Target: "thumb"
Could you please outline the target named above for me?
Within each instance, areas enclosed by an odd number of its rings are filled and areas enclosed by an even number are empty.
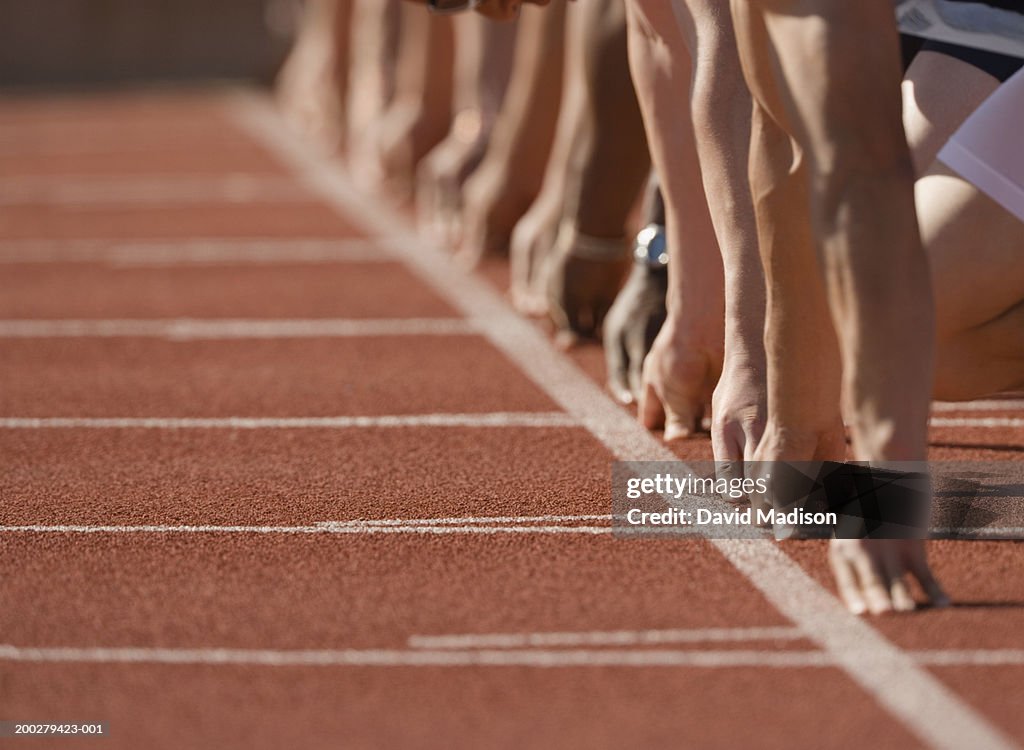
[[[765,428],[765,420],[762,418],[744,424],[743,429],[745,439],[743,447],[743,457],[745,461],[752,461],[757,448],[763,436]]]
[[[699,398],[689,397],[680,401],[670,402],[666,401],[663,405],[665,410],[665,425],[664,438],[666,442],[689,437],[697,431],[703,414],[703,409]]]
[[[606,324],[604,348],[606,365],[608,376],[608,387],[620,404],[632,404],[634,399],[628,383],[628,363],[625,350],[618,334],[617,330],[610,330]]]
[[[717,479],[730,482],[734,479],[742,479],[744,475],[743,449],[742,442],[736,438],[738,429],[731,421],[724,424],[713,424],[711,438]]]
[[[643,384],[641,391],[638,414],[644,427],[650,430],[658,429],[665,424],[666,415],[660,398],[653,384],[648,381]]]

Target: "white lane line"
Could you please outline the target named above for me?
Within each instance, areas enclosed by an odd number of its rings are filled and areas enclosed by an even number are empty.
[[[748,627],[734,628],[671,629],[622,631],[561,632],[505,633],[438,635],[413,635],[408,640],[408,647],[419,649],[512,649],[538,647],[545,648],[658,645],[686,643],[721,642],[759,640],[799,640],[806,636],[796,627]]]
[[[311,534],[362,535],[550,535],[612,535],[612,526],[552,525],[395,525],[329,524],[319,523],[314,525],[296,526],[239,526],[193,525],[6,525],[0,526],[0,534],[24,533],[37,534],[283,534],[307,535]]]
[[[403,534],[489,534],[512,533],[573,533],[579,528],[583,534],[610,534],[613,530],[610,524],[613,519],[612,514],[578,514],[574,515],[547,515],[474,517],[470,516],[405,519],[357,519],[317,522],[311,525],[291,526],[200,525],[171,525],[165,524],[135,525],[37,524],[0,526],[0,533],[94,534],[99,533],[130,534],[135,533],[166,534],[212,533],[271,534],[362,534]],[[594,522],[602,522],[607,525],[586,526]]]
[[[369,239],[216,239],[194,238],[177,241],[119,240],[26,240],[0,241],[0,264],[49,263],[105,263],[118,267],[200,265],[344,263],[349,262],[396,262],[390,251]]]
[[[980,649],[976,650],[925,650],[913,652],[919,663],[934,667],[951,666],[1024,666],[1024,649]]]
[[[132,525],[44,524],[0,525],[0,533],[77,534],[189,534],[200,533],[223,534],[424,534],[428,535],[477,534],[493,535],[510,534],[560,534],[615,535],[621,538],[704,537],[705,533],[691,527],[636,528],[610,525],[614,518],[611,514],[581,514],[504,517],[473,517],[406,519],[375,519],[316,522],[312,525],[271,526],[229,525],[172,525],[166,524]],[[932,537],[939,539],[1005,540],[1024,540],[1024,527],[986,527],[979,529],[932,529]],[[742,528],[734,531],[734,537],[743,538],[767,537],[769,531]],[[597,526],[582,525],[593,522],[602,522]]]
[[[936,413],[982,411],[1024,411],[1024,398],[1019,399],[991,400],[984,400],[964,402],[933,402],[932,411]]]
[[[175,122],[159,125],[162,129],[155,138],[152,121],[118,122],[116,131],[111,129],[109,121],[80,120],[74,112],[65,111],[52,115],[55,119],[23,121],[18,124],[7,122],[0,124],[0,157],[17,157],[19,162],[28,157],[51,159],[56,157],[101,155],[124,157],[127,152],[148,154],[194,148],[201,142],[206,149],[212,146],[237,152],[238,143],[224,140],[205,123],[200,127],[187,119],[175,118]],[[241,154],[248,156],[252,152],[245,143]],[[173,139],[181,141],[169,146],[168,141]],[[36,172],[32,169],[29,174],[36,177]]]
[[[165,176],[157,178],[128,178],[57,176],[0,179],[0,205],[7,206],[49,205],[70,206],[81,208],[142,207],[219,202],[234,203],[264,203],[309,202],[312,196],[292,179],[246,174],[230,174],[225,176]]]
[[[983,418],[947,418],[933,417],[930,421],[930,426],[940,428],[946,427],[967,428],[1019,428],[1024,427],[1024,418],[995,417]]]
[[[1024,527],[997,527],[992,526],[976,528],[952,528],[946,527],[930,529],[931,538],[940,539],[969,540],[1024,540]]]
[[[319,522],[318,525],[329,526],[439,526],[448,525],[461,526],[479,524],[499,525],[504,524],[559,523],[602,521],[611,522],[614,517],[610,514],[581,514],[575,515],[500,516],[482,517],[448,517],[409,519],[361,519]]]
[[[450,427],[484,428],[497,427],[536,427],[541,428],[578,427],[576,420],[570,415],[559,412],[501,412],[473,414],[430,414],[418,415],[263,418],[232,417],[220,418],[0,418],[0,429],[244,429],[249,430],[272,429],[342,429],[365,428]]]
[[[827,655],[814,651],[753,651],[583,650],[552,651],[542,650],[415,650],[393,649],[285,650],[209,648],[205,649],[144,648],[28,648],[0,645],[0,660],[22,662],[92,663],[229,664],[251,666],[273,666],[478,667],[512,666],[545,668],[568,667],[763,667],[792,668],[831,666]]]
[[[131,337],[161,338],[178,341],[201,340],[362,337],[401,336],[436,336],[473,335],[478,333],[469,321],[456,318],[402,318],[396,319],[124,319],[0,320],[0,338],[98,338]]]
[[[534,326],[520,318],[495,291],[452,261],[451,256],[405,227],[403,219],[379,202],[362,196],[348,182],[343,173],[292,136],[266,97],[241,93],[227,102],[239,125],[292,168],[311,189],[351,221],[360,221],[368,235],[388,237],[393,250],[447,301],[480,325],[489,341],[513,361],[558,404],[577,419],[621,461],[676,461],[675,455],[640,426],[593,383]],[[946,686],[866,622],[850,614],[835,597],[812,578],[772,542],[765,540],[709,540],[780,612],[804,631],[861,687],[924,742],[944,749],[977,746],[1008,749],[1016,744]]]
[[[803,650],[737,650],[603,649],[597,650],[499,649],[441,650],[397,649],[354,649],[290,650],[215,648],[116,648],[108,647],[76,648],[58,647],[34,648],[0,644],[0,661],[28,663],[73,663],[195,665],[227,665],[273,667],[472,667],[597,668],[601,667],[756,668],[798,669],[812,667],[823,668],[840,666],[826,652]],[[940,666],[1024,666],[1024,650],[999,650],[947,651],[934,650],[906,653],[915,665]],[[884,656],[865,654],[863,658],[870,665],[877,667],[884,664]],[[986,747],[980,742],[969,747]]]

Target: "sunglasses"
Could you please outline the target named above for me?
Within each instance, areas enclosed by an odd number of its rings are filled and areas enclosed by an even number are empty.
[[[472,9],[479,5],[482,0],[428,0],[428,6],[431,12],[439,14],[453,14]]]

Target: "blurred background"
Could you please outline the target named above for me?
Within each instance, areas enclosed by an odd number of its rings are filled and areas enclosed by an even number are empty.
[[[148,81],[187,81],[199,79],[245,79],[270,82],[286,55],[295,28],[298,0],[0,0],[0,87],[80,88]]]

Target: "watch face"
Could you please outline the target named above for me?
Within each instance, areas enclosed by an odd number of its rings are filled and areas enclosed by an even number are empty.
[[[642,229],[637,236],[635,254],[637,262],[642,262],[653,268],[663,268],[667,266],[668,260],[666,235],[664,226],[650,224]]]

